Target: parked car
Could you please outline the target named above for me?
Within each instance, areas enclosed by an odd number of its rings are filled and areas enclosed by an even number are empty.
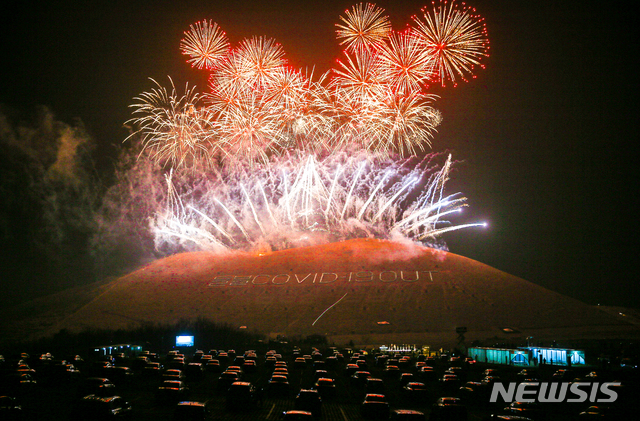
[[[105,376],[113,381],[117,384],[128,383],[132,381],[134,374],[132,370],[128,367],[122,366],[110,366],[105,369]]]
[[[176,380],[165,380],[158,388],[157,393],[157,399],[161,401],[174,402],[186,399],[189,389],[184,382]]]
[[[275,367],[273,373],[273,375],[280,375],[289,377],[288,376],[288,369],[285,367]]]
[[[224,371],[232,372],[236,372],[240,378],[241,377],[243,372],[241,367],[236,365],[231,365],[233,366],[228,366],[226,370]]]
[[[129,358],[126,357],[124,353],[117,353],[112,356],[113,360],[113,364],[116,365],[128,366],[130,362],[129,363]]]
[[[172,421],[203,421],[211,419],[211,412],[206,403],[197,401],[179,401],[176,406],[173,413]]]
[[[463,375],[465,372],[464,368],[459,366],[452,366],[445,370],[445,373],[450,374],[454,374],[458,376],[459,377],[463,377]]]
[[[40,369],[43,380],[60,382],[61,381],[76,381],[80,379],[81,375],[80,370],[66,360],[60,360],[53,363],[49,361]],[[35,374],[35,370],[18,370],[18,372],[34,372],[31,374]]]
[[[88,374],[92,376],[99,377],[106,377],[106,370],[113,365],[110,361],[102,360],[99,361],[94,361],[90,366],[88,370]]]
[[[565,382],[573,380],[574,376],[572,371],[567,369],[559,369],[552,375],[551,380],[553,382]]]
[[[431,366],[424,366],[419,369],[417,376],[420,380],[425,381],[435,381],[437,378],[437,374],[433,367]]]
[[[503,410],[504,414],[521,416],[536,420],[546,419],[547,413],[538,402],[519,402],[515,401],[517,402],[512,402],[506,407]]]
[[[415,378],[413,374],[411,373],[402,373],[400,374],[400,378],[399,383],[401,388],[410,382],[415,381]]]
[[[21,405],[19,405],[15,397],[9,396],[0,396],[0,418],[4,421],[10,421],[19,420],[23,419],[23,411]]]
[[[364,384],[367,378],[371,377],[371,373],[368,371],[356,371],[351,377],[351,384],[356,387],[360,387],[364,386]]]
[[[192,358],[193,361],[196,362],[200,361],[204,355],[204,351],[202,350],[196,350]]]
[[[257,406],[258,396],[258,392],[255,386],[249,382],[238,381],[231,384],[227,392],[226,403],[227,408],[232,409],[252,409]]]
[[[150,362],[145,365],[142,370],[142,374],[147,377],[159,377],[161,374],[164,367],[161,363],[157,362]]]
[[[229,356],[227,352],[223,351],[219,351],[217,355],[217,359],[221,362],[220,363],[225,365],[227,364],[229,360]]]
[[[330,378],[321,378],[316,381],[314,385],[314,389],[318,390],[318,391],[323,398],[331,398],[335,396],[335,391],[336,385],[334,379]]]
[[[220,390],[226,390],[235,382],[240,381],[239,373],[232,371],[225,371],[219,376],[217,385]]]
[[[396,409],[391,412],[390,420],[395,421],[426,421],[426,417],[424,413],[416,410],[404,409]]]
[[[459,388],[458,392],[458,396],[462,399],[463,403],[486,404],[489,402],[488,395],[491,389],[485,384],[481,382],[469,381]]]
[[[636,418],[638,417],[633,415],[638,413],[636,412],[628,413],[635,410],[631,408],[623,408],[619,406],[596,405],[592,405],[585,410],[580,412],[578,416],[579,420],[587,419],[610,420],[619,420]],[[626,412],[625,409],[629,409]]]
[[[268,382],[267,386],[267,390],[270,396],[286,396],[289,392],[289,382],[287,376],[277,375],[273,375]]]
[[[387,365],[385,368],[384,372],[385,376],[390,378],[395,377],[399,377],[400,371],[397,365]]]
[[[447,421],[467,421],[468,417],[468,412],[466,407],[462,402],[460,398],[454,397],[440,397],[432,407],[432,411],[429,420],[434,421],[446,420]]]
[[[204,379],[204,370],[201,363],[197,362],[192,363],[188,363],[184,368],[184,372],[188,381],[198,381]]]
[[[500,414],[493,414],[490,416],[490,420],[507,421],[534,421],[529,418],[521,416],[508,415]]]
[[[206,364],[206,370],[211,372],[218,373],[222,371],[222,369],[220,363],[218,359],[210,359]]]
[[[37,380],[31,375],[33,374],[12,372],[0,377],[0,393],[5,394],[17,393],[20,394],[28,393],[34,390],[37,384]]]
[[[255,373],[257,370],[257,365],[256,361],[251,359],[247,359],[243,365],[243,371],[247,373]]]
[[[442,389],[448,392],[452,392],[458,389],[461,385],[461,380],[457,375],[453,374],[445,374],[439,381]]]
[[[356,360],[356,365],[358,365],[359,369],[362,370],[367,370],[368,368],[368,363],[363,359],[360,359]]]
[[[79,384],[77,389],[79,398],[90,395],[95,395],[101,397],[106,397],[113,396],[117,395],[117,389],[115,384],[106,378],[95,377],[91,377],[85,379]]]
[[[169,361],[167,361],[166,366],[170,369],[177,369],[181,370],[184,369],[185,363],[185,362],[184,358],[179,358],[175,357]]]
[[[359,368],[357,364],[354,364],[350,363],[346,365],[345,370],[345,374],[348,376],[352,376],[355,372],[359,370]]]
[[[389,404],[385,396],[381,394],[366,394],[364,400],[361,405],[361,413],[362,417],[366,419],[370,419],[387,420],[390,414],[390,409]]]
[[[411,364],[411,359],[407,356],[403,356],[405,357],[401,357],[398,361],[398,367],[402,370],[407,370],[410,368]]]
[[[312,389],[301,389],[297,396],[296,395],[294,406],[296,410],[301,410],[311,412],[315,417],[319,417],[321,415],[322,407],[322,399],[320,394],[318,390]]]
[[[332,378],[332,377],[327,370],[315,370],[314,375],[314,381],[318,379],[319,378]]]
[[[424,383],[418,382],[408,382],[401,390],[402,396],[406,401],[416,403],[421,403],[426,402],[428,396],[428,392],[426,387]]]
[[[365,380],[364,389],[365,393],[382,394],[386,394],[386,389],[383,379],[370,377]]]
[[[281,420],[284,421],[310,421],[314,419],[313,415],[310,411],[294,410],[291,410],[283,412]]]
[[[498,376],[486,376],[480,381],[484,384],[488,386],[490,386],[497,382],[500,382],[501,380],[502,379]]]
[[[516,377],[519,382],[524,382],[537,381],[538,375],[537,376],[537,371],[529,369],[524,369],[522,370],[516,374]]]
[[[132,408],[130,404],[120,396],[102,397],[94,395],[88,395],[81,399],[72,410],[72,418],[79,420],[96,420],[119,419],[130,418],[132,414]]]
[[[184,381],[186,380],[186,376],[182,370],[176,369],[167,369],[162,373],[161,378],[162,381],[167,380],[175,380]]]
[[[338,365],[338,357],[335,355],[331,355],[333,356],[328,356],[325,360],[325,364],[328,369],[335,369]]]
[[[151,362],[147,356],[138,356],[132,360],[130,365],[133,370],[141,370],[150,362]]]

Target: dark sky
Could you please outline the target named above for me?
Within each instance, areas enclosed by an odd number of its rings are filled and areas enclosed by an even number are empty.
[[[604,2],[597,8],[591,2],[561,1],[468,0],[486,19],[492,51],[477,79],[453,89],[435,91],[442,97],[435,105],[445,117],[433,144],[434,151],[452,150],[456,159],[464,160],[450,185],[469,197],[468,219],[489,221],[486,230],[469,230],[447,237],[450,250],[592,304],[640,306],[640,290],[634,264],[638,257],[635,160],[638,123],[638,58],[637,16],[621,2]],[[79,117],[98,140],[105,157],[128,135],[121,124],[131,116],[129,106],[134,96],[152,87],[149,76],[166,85],[168,75],[180,86],[188,81],[205,90],[205,75],[189,67],[177,48],[185,30],[200,19],[214,19],[227,33],[233,44],[250,35],[269,35],[282,44],[292,65],[327,70],[341,52],[333,34],[339,14],[356,3],[345,1],[272,1],[268,2],[224,1],[61,1],[44,2],[11,0],[3,9],[1,25],[3,60],[0,103],[24,109],[47,104],[65,122]],[[381,1],[396,29],[402,29],[427,1]]]

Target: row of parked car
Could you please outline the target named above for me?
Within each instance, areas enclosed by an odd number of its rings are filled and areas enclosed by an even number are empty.
[[[230,350],[195,351],[187,357],[179,351],[172,351],[163,356],[149,351],[130,357],[121,353],[87,361],[78,356],[63,361],[44,354],[35,360],[27,356],[9,364],[0,362],[5,395],[0,398],[3,414],[14,417],[22,411],[18,396],[40,383],[54,385],[58,382],[73,386],[75,392],[69,417],[75,419],[122,418],[146,409],[134,409],[127,399],[134,396],[145,405],[161,406],[181,420],[190,417],[211,417],[213,401],[218,418],[221,409],[231,417],[234,412],[252,410],[259,416],[265,399],[279,401],[293,399],[293,408],[282,413],[284,420],[328,418],[324,410],[327,402],[359,406],[358,416],[364,419],[467,420],[470,412],[495,419],[560,419],[540,405],[518,402],[507,403],[503,408],[486,406],[491,385],[501,380],[504,371],[493,368],[481,370],[472,359],[438,359],[431,357],[381,354],[373,355],[360,352],[330,350],[326,356],[316,349],[306,355],[296,348],[285,358],[273,349],[260,356],[253,349],[240,353]],[[518,374],[505,373],[510,380],[529,382],[538,380],[538,372],[523,368]],[[552,381],[574,381],[572,371],[558,370],[548,379]],[[17,373],[32,376],[31,386],[6,383]],[[582,411],[586,417],[604,413],[607,409],[594,407]],[[597,380],[601,376],[596,372],[589,372],[579,379]],[[153,395],[155,401],[150,405],[139,396]]]

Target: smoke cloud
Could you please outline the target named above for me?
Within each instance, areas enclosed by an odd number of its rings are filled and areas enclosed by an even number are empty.
[[[11,302],[94,280],[95,276],[87,245],[95,230],[93,215],[98,205],[99,186],[91,158],[94,144],[80,121],[70,125],[57,121],[49,109],[41,107],[30,115],[24,115],[3,107],[0,111],[0,247],[3,251],[0,258],[0,264],[6,289],[10,294],[3,294],[3,299]]]

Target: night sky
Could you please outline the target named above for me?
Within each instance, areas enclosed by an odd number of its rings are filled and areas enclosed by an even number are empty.
[[[633,10],[624,8],[621,2],[604,2],[596,9],[591,2],[559,1],[469,0],[486,20],[492,53],[475,80],[454,88],[433,90],[442,97],[435,105],[445,117],[433,144],[433,151],[452,151],[459,164],[449,189],[462,191],[469,200],[466,218],[489,221],[487,229],[465,230],[445,237],[451,251],[592,304],[640,306],[640,289],[634,264],[638,258],[638,220],[633,202],[637,195],[636,166],[638,103],[634,95],[638,90],[638,18]],[[38,105],[47,105],[61,121],[81,119],[98,142],[98,168],[108,168],[114,161],[116,148],[128,134],[122,125],[130,116],[131,98],[153,87],[150,77],[166,86],[170,75],[179,87],[188,81],[204,91],[207,75],[189,67],[177,46],[190,24],[203,19],[214,19],[226,32],[233,46],[246,37],[264,35],[275,38],[284,48],[289,62],[296,67],[316,67],[318,73],[328,70],[341,51],[334,34],[338,16],[355,3],[346,1],[272,1],[268,2],[184,1],[61,1],[43,2],[10,0],[3,8],[0,27],[3,56],[0,103],[27,112]],[[380,1],[375,4],[386,9],[395,30],[403,29],[426,2],[412,1]]]

